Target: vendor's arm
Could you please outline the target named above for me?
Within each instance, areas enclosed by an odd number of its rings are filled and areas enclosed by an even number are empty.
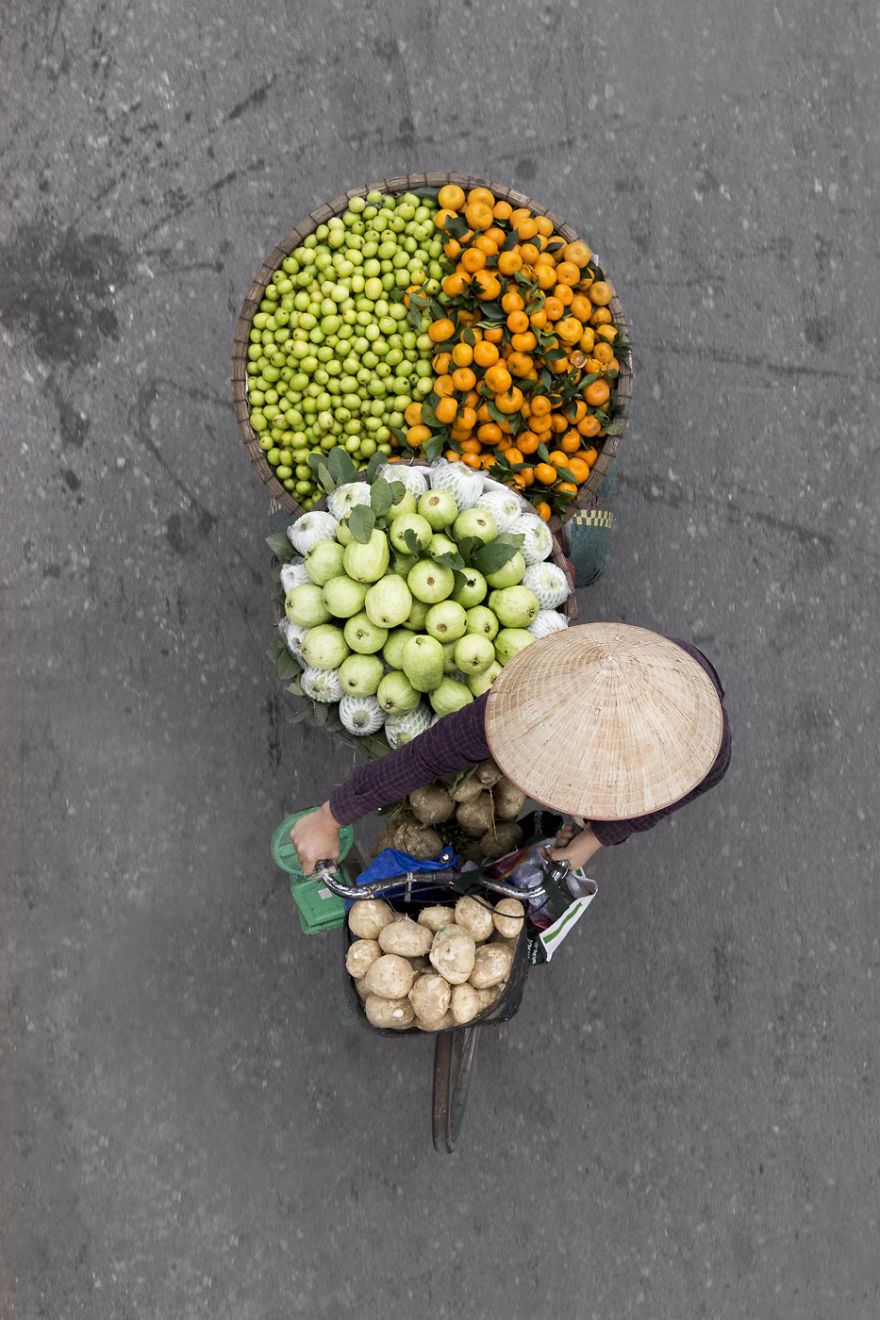
[[[434,726],[395,751],[358,768],[347,781],[332,793],[329,802],[333,816],[341,825],[350,824],[380,807],[398,800],[414,789],[428,784],[439,778],[465,770],[489,758],[491,754],[485,735],[485,714],[486,698],[486,694],[461,709],[442,718]]]
[[[446,716],[431,728],[394,752],[362,766],[315,812],[300,818],[290,834],[304,873],[310,873],[319,859],[337,860],[340,850],[339,830],[384,805],[396,801],[414,789],[429,784],[435,779],[465,770],[489,758],[491,754],[485,736],[485,695],[460,710]]]
[[[573,870],[582,868],[602,846],[591,825],[576,834],[567,827],[561,832],[550,852],[551,857],[555,860],[568,860]]]

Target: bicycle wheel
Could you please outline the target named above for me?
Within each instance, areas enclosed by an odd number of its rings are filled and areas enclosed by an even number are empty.
[[[476,1055],[479,1027],[475,1026],[445,1032],[437,1037],[435,1045],[433,1080],[432,1132],[434,1149],[443,1153],[452,1153],[460,1130]]]

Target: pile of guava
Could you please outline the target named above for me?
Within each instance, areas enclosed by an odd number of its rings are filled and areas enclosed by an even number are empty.
[[[285,591],[280,633],[288,652],[301,669],[291,688],[319,705],[337,705],[341,726],[356,737],[380,734],[392,749],[423,732],[438,718],[457,711],[487,691],[505,663],[537,638],[569,623],[561,608],[571,590],[563,570],[549,560],[554,545],[547,526],[510,492],[502,491],[480,473],[440,460],[429,468],[398,464],[376,465],[366,478],[333,483],[326,510],[312,510],[290,524],[286,535],[292,550],[280,572]],[[326,473],[348,471],[338,463]]]

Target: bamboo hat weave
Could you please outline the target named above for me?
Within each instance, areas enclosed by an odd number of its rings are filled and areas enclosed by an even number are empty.
[[[527,646],[509,661],[490,689],[486,710],[486,735],[493,757],[505,775],[535,800],[558,811],[588,819],[613,820],[645,815],[678,801],[705,778],[720,749],[724,722],[719,696],[709,676],[689,654],[673,642],[646,629],[615,623],[593,623],[559,630]]]

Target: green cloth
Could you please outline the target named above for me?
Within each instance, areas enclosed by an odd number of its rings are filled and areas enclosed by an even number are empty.
[[[604,572],[610,547],[611,535],[614,519],[613,507],[617,486],[617,469],[616,458],[598,491],[596,502],[591,509],[580,509],[563,526],[563,551],[572,566],[576,587],[581,588],[595,583]]]

